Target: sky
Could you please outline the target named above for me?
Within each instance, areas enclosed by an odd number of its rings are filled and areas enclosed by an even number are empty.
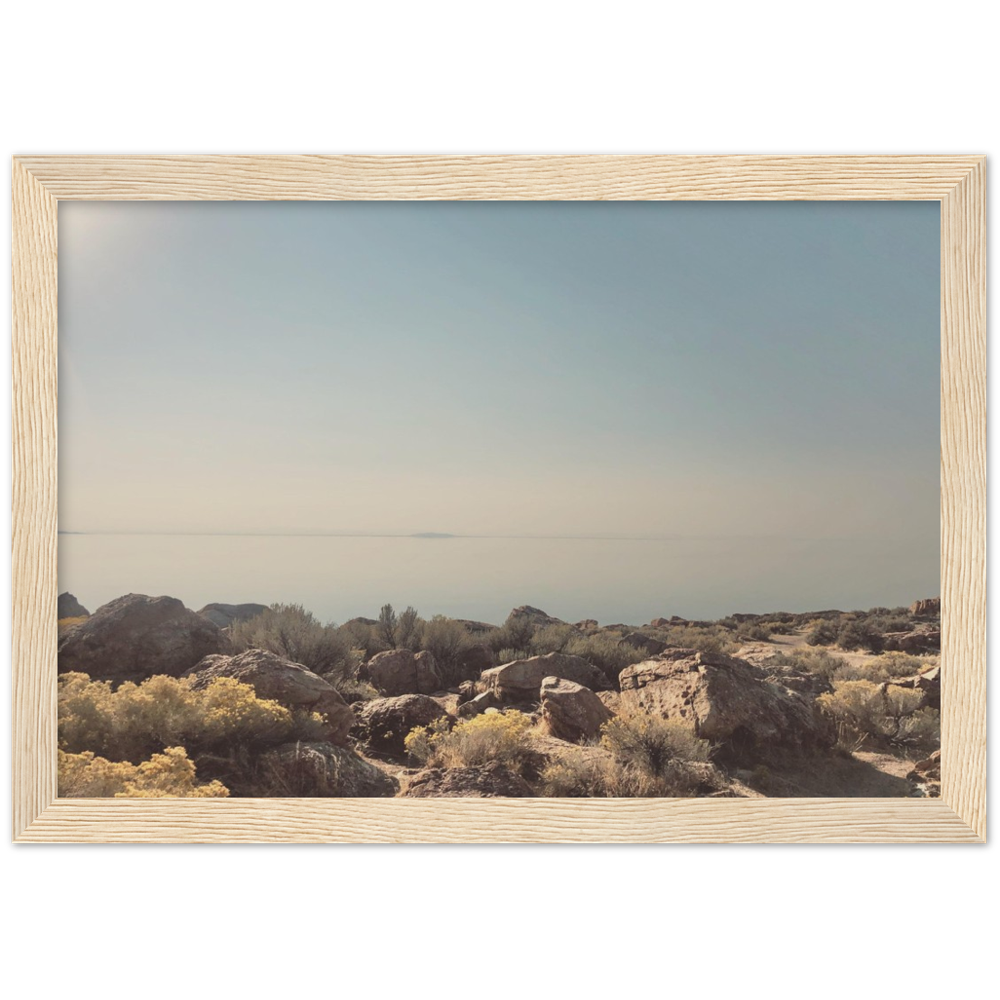
[[[939,209],[937,203],[528,202],[59,203],[60,527],[61,531],[366,533],[645,537],[937,538],[939,521]]]

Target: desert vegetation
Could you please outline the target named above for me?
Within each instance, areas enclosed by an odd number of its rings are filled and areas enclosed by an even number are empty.
[[[467,795],[487,796],[614,797],[805,795],[935,795],[940,724],[940,629],[936,601],[919,601],[911,608],[735,615],[713,622],[660,617],[645,625],[568,623],[525,604],[496,626],[382,606],[375,617],[323,623],[299,605],[210,605],[196,614],[174,599],[127,595],[89,614],[60,619],[59,786],[61,796],[140,797]]]

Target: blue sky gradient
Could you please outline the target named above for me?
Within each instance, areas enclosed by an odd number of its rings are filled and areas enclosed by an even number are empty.
[[[937,203],[95,203],[60,204],[60,528],[72,531],[452,532],[463,534],[937,539],[939,511],[939,212]]]

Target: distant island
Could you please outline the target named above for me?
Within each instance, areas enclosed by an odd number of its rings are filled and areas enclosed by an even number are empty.
[[[458,536],[449,533],[433,532],[419,532],[410,535],[407,537],[417,538],[436,539],[453,538]]]

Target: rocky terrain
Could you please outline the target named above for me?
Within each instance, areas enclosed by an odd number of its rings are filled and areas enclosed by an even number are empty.
[[[299,606],[215,603],[194,613],[173,597],[126,594],[88,614],[74,596],[60,595],[59,682],[60,794],[70,796],[557,796],[919,796],[939,794],[940,601],[926,598],[907,608],[733,616],[713,622],[661,616],[644,625],[562,621],[532,606],[517,607],[500,626],[383,607],[378,617],[324,625]]]

